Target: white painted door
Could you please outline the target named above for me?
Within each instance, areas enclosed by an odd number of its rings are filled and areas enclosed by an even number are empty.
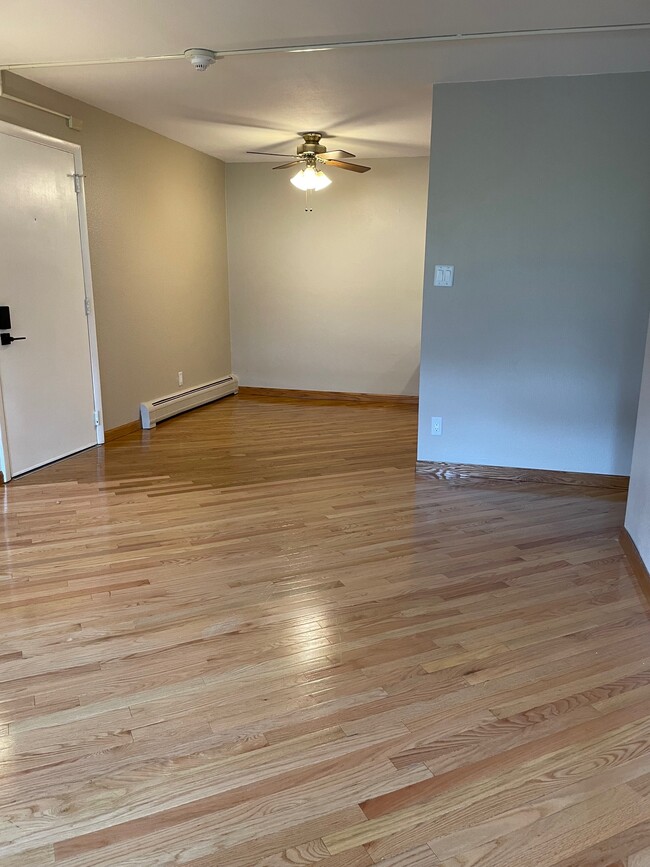
[[[0,304],[10,307],[11,325],[11,336],[26,338],[0,347],[0,376],[10,471],[14,476],[96,444],[95,409],[78,206],[73,177],[75,171],[74,154],[45,144],[0,132]]]

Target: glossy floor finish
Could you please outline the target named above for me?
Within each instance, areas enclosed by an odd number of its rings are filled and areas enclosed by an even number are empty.
[[[650,865],[650,608],[634,582],[616,540],[625,507],[621,492],[530,484],[438,481],[413,476],[416,412],[408,408],[345,406],[234,397],[48,468],[5,487],[0,650],[0,866],[143,867],[186,864],[195,867],[364,867],[613,865]]]

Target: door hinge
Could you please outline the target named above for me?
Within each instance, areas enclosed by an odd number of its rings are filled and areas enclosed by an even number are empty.
[[[101,421],[100,413],[97,409],[94,412],[94,424],[97,428],[100,425]]]
[[[91,312],[91,305],[89,297],[85,297],[84,300],[84,308],[86,316],[89,316]]]
[[[72,173],[68,175],[68,176],[73,178],[75,190],[76,193],[79,194],[82,192],[82,179],[85,175],[78,173]]]

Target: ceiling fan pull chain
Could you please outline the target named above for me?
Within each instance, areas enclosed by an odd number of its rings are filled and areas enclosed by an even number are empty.
[[[313,213],[313,208],[311,205],[311,190],[307,189],[305,192],[305,213]]]

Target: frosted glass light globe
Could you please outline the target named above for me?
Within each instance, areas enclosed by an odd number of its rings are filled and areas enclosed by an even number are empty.
[[[316,169],[311,166],[307,166],[306,168],[299,171],[295,176],[291,178],[291,182],[294,186],[303,191],[312,190],[317,191],[323,189],[331,184],[331,180],[321,171]]]

